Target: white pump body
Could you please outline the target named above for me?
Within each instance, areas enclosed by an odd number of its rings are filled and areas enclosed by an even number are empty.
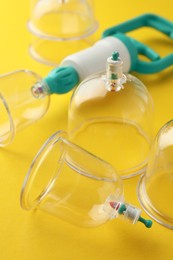
[[[91,47],[71,55],[67,57],[62,61],[61,65],[62,67],[71,66],[76,70],[79,76],[80,80],[80,81],[84,79],[90,75],[96,73],[107,70],[106,69],[105,64],[106,64],[107,58],[111,56],[113,52],[118,51],[120,56],[123,61],[123,71],[125,72],[129,72],[131,65],[131,61],[129,52],[127,48],[123,42],[117,38],[111,36],[100,40],[97,42]],[[91,56],[92,58],[92,63],[91,60]]]

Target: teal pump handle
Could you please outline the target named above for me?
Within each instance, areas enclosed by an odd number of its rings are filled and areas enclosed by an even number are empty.
[[[121,33],[121,40],[124,39],[124,44],[128,47],[129,40],[135,49],[136,47],[137,57],[134,54],[134,50],[128,49],[131,55],[132,63],[133,65],[131,69],[141,73],[147,74],[154,73],[158,72],[168,67],[173,64],[173,53],[166,56],[162,58],[153,50],[147,46],[135,40],[124,34],[124,33],[143,27],[151,27],[163,33],[172,39],[173,39],[173,23],[160,16],[152,14],[145,14],[120,24],[112,27],[104,31],[102,37],[104,38],[110,36],[118,37]],[[150,60],[149,62],[139,59],[138,56],[140,54],[145,56]],[[126,37],[122,37],[123,34]]]
[[[39,86],[36,88],[35,93],[42,93],[45,89],[50,94],[56,93],[57,94],[62,94],[68,92],[84,78],[89,75],[105,69],[105,61],[113,51],[121,51],[124,55],[124,64],[126,64],[126,72],[131,71],[135,71],[146,74],[155,73],[164,69],[173,64],[173,53],[162,58],[155,51],[144,44],[126,35],[125,33],[139,28],[144,26],[147,27],[151,27],[163,33],[172,39],[173,39],[173,23],[155,14],[145,14],[130,20],[108,29],[103,32],[102,38],[104,38],[91,47],[67,57],[62,61],[61,66],[51,71],[43,80],[43,90],[41,91]],[[149,61],[140,60],[139,55],[143,55],[149,59]],[[114,38],[110,37],[108,36],[113,36]]]
[[[146,27],[151,27],[163,33],[173,39],[173,23],[166,19],[160,16],[153,14],[145,14],[132,19],[131,19],[116,26],[111,27],[107,29],[103,32],[103,37],[107,37],[119,32],[125,33],[145,26]]]

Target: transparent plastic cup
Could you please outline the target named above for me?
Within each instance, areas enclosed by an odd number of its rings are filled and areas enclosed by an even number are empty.
[[[147,213],[155,220],[159,223],[168,228],[173,229],[173,209],[172,205],[173,191],[173,119],[163,126],[157,135],[153,144],[146,174],[141,177],[138,187],[138,194],[139,200],[142,206]]]
[[[32,90],[32,86],[35,86],[36,83],[41,81],[41,78],[35,73],[31,71],[23,70],[16,71],[0,76],[0,109],[1,113],[0,122],[0,146],[5,146],[11,143],[17,131],[41,118],[46,112],[49,106],[49,95],[43,97],[45,98],[37,98],[33,95]]]
[[[129,74],[123,74],[123,63],[119,57],[117,52],[113,53],[118,56],[117,60],[113,60],[113,57],[108,58],[106,71],[91,75],[79,84],[73,93],[69,107],[68,120],[68,132],[70,140],[108,162],[116,169],[123,179],[127,179],[145,172],[152,140],[153,140],[153,119],[154,109],[152,97],[143,83],[137,78]]]
[[[30,19],[28,23],[28,27],[29,31],[33,34],[32,42],[29,49],[30,53],[36,60],[52,65],[58,65],[64,57],[81,49],[86,48],[93,43],[87,38],[94,33],[98,26],[94,16],[93,5],[93,0],[31,0],[31,12]]]
[[[147,227],[151,227],[151,222],[147,221],[140,217],[141,210],[127,203],[124,203],[123,190],[123,184],[121,179],[117,174],[113,167],[104,161],[93,155],[76,145],[70,142],[66,139],[66,135],[63,131],[59,131],[51,136],[43,146],[33,161],[24,182],[21,194],[21,206],[27,210],[37,208],[62,219],[77,226],[86,227],[95,227],[119,216],[130,221],[134,225],[138,220],[144,223]]]

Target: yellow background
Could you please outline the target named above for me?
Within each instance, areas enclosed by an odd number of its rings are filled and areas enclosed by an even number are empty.
[[[49,110],[45,117],[38,122],[18,133],[13,143],[9,146],[0,150],[0,260],[30,260],[77,259],[121,259],[173,259],[173,235],[172,231],[165,228],[155,222],[152,229],[146,229],[143,225],[139,224],[133,226],[120,220],[116,220],[94,229],[81,229],[39,211],[33,212],[26,212],[20,208],[19,200],[21,187],[24,177],[34,156],[44,141],[53,133],[59,129],[67,129],[67,111],[71,93],[61,96],[52,96]],[[52,68],[34,61],[28,54],[28,45],[30,41],[30,35],[26,28],[26,22],[29,16],[29,0],[17,0],[13,1],[8,0],[1,1],[0,10],[0,74],[18,69],[25,68],[32,70],[43,76]],[[135,0],[127,1],[129,0],[119,1],[109,0],[105,1],[95,0],[95,14],[100,25],[99,29],[96,34],[96,38],[99,39],[102,31],[106,28],[124,21],[140,14],[148,12],[158,14],[173,21],[173,16],[172,1],[168,0],[161,1],[151,0],[145,1]],[[158,74],[148,76],[135,73],[146,85],[154,100],[155,104],[155,134],[161,126],[173,117],[173,65],[172,67]],[[141,29],[143,30],[133,32],[133,36],[148,44],[162,54],[170,53],[173,48],[173,43],[165,37],[150,30]],[[125,190],[126,200],[139,206],[136,194],[136,188],[139,177],[125,181]],[[169,198],[170,207],[172,207],[172,198]],[[146,217],[146,213],[142,214]]]

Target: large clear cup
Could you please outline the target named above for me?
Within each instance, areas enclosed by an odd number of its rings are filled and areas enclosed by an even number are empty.
[[[94,16],[93,0],[31,0],[31,12],[30,19],[28,23],[28,28],[31,32],[33,36],[32,38],[32,42],[29,49],[31,55],[38,61],[52,65],[57,65],[68,55],[76,52],[82,49],[86,48],[94,42],[90,42],[89,36],[94,33],[98,26]]]
[[[36,207],[78,226],[90,227],[99,225],[109,220],[111,216],[109,212],[107,213],[104,208],[110,195],[114,195],[118,201],[122,201],[123,197],[123,187],[122,182],[118,175],[116,175],[115,171],[110,165],[67,140],[64,132],[59,131],[52,136],[50,138],[41,149],[32,164],[25,181],[21,196],[21,203],[23,208],[27,209],[31,209]],[[111,206],[109,210],[111,211]]]
[[[148,157],[153,136],[152,134],[153,128],[153,101],[149,92],[143,83],[134,76],[122,73],[122,63],[120,60],[114,61],[109,58],[107,63],[107,71],[93,75],[84,80],[75,90],[71,99],[68,116],[68,129],[69,139],[73,142],[90,151],[94,154],[108,162],[116,168],[120,176],[125,179],[140,174],[145,171],[148,160]]]
[[[21,206],[27,210],[37,208],[62,219],[72,224],[83,227],[96,227],[106,222],[111,219],[118,217],[129,220],[130,222],[134,224],[138,221],[144,223],[146,227],[151,227],[152,223],[140,217],[141,210],[127,203],[124,203],[123,186],[122,180],[111,165],[86,151],[78,146],[72,143],[66,139],[66,135],[63,131],[59,131],[51,136],[42,147],[33,161],[24,182],[21,194]]]
[[[156,137],[152,147],[147,170],[146,174],[141,177],[138,187],[138,196],[141,204],[145,211],[155,220],[159,223],[168,228],[173,229],[173,209],[172,205],[173,191],[173,120],[171,120],[162,127]]]

